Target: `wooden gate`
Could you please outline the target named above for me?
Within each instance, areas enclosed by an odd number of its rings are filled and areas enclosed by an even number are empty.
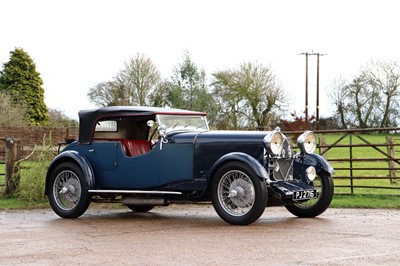
[[[5,186],[5,141],[6,139],[4,138],[0,138],[0,194],[2,194]]]
[[[334,176],[336,194],[391,194],[400,195],[400,186],[398,186],[398,178],[397,173],[400,168],[400,159],[396,154],[396,147],[399,151],[400,141],[398,134],[388,134],[399,130],[399,128],[386,128],[384,129],[361,129],[347,130],[318,132],[319,137],[319,153],[326,158],[334,167],[336,173]],[[331,144],[327,144],[325,134],[337,134],[337,140]],[[381,143],[373,143],[370,139],[377,139],[379,136]],[[332,152],[338,149],[347,150],[347,152]],[[347,143],[343,143],[346,139]],[[388,193],[387,191],[393,191]]]

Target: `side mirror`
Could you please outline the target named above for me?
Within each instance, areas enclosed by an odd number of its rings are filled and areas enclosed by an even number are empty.
[[[147,126],[152,127],[155,125],[155,121],[151,120],[148,120],[147,122]]]

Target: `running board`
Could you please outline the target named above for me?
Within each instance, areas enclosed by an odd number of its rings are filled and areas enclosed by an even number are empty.
[[[160,191],[148,190],[150,191],[144,190],[90,190],[87,192],[92,193],[98,193],[123,194],[157,194],[161,195],[165,194],[172,195],[182,195],[182,193],[181,192],[167,191]]]

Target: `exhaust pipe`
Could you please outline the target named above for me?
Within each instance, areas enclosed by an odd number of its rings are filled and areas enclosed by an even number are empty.
[[[130,197],[125,197],[122,199],[122,203],[125,205],[144,205],[163,206],[167,206],[168,204],[164,198],[150,198],[144,199],[146,198]]]

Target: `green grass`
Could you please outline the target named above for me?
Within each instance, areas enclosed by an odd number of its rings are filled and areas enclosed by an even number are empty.
[[[44,208],[49,206],[50,205],[46,202],[48,201],[36,202],[32,202],[28,200],[22,200],[18,198],[20,197],[14,197],[6,196],[8,197],[0,196],[0,210],[9,209],[23,209],[40,208]]]
[[[331,204],[330,208],[383,208],[400,209],[400,196],[380,195],[335,195]]]

